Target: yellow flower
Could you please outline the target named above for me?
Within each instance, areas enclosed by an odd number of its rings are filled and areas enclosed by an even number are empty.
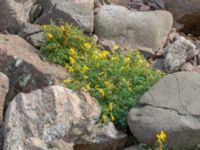
[[[115,118],[112,114],[111,116],[111,121],[114,122],[115,120]]]
[[[69,67],[67,63],[64,64],[65,69],[69,69],[67,68]]]
[[[126,63],[130,62],[130,58],[129,57],[125,57],[124,60]]]
[[[73,80],[71,79],[66,79],[62,82],[65,84],[71,83]]]
[[[43,25],[41,26],[45,31],[47,29],[47,25]]]
[[[85,88],[86,88],[87,91],[90,91],[91,89],[90,84],[87,84]]]
[[[156,135],[158,141],[164,142],[166,139],[166,135],[164,131],[161,131],[160,133]]]
[[[106,58],[108,56],[109,52],[107,51],[103,51],[99,53],[99,57],[102,59]]]
[[[52,37],[54,36],[50,33],[47,33],[47,37],[50,39],[54,38]]]
[[[96,67],[99,68],[100,64],[98,63],[97,62]]]
[[[91,44],[89,43],[84,43],[83,45],[86,49],[90,49],[91,48]]]
[[[69,61],[72,66],[75,62],[75,61],[73,57],[69,57]]]
[[[108,80],[110,81],[105,81],[104,84],[106,87],[110,87],[110,82],[112,81]]]
[[[105,96],[104,90],[101,88],[97,88],[97,90],[99,93],[100,94],[103,96]]]
[[[106,123],[108,121],[108,117],[106,115],[102,115],[102,117],[101,118],[103,123]]]
[[[155,71],[159,74],[163,73],[159,70],[157,70]]]
[[[138,61],[139,64],[143,64],[144,62],[145,61],[141,59],[143,58],[139,58]]]
[[[119,46],[118,45],[114,45],[113,48],[113,50],[115,50],[119,49]]]
[[[92,54],[92,59],[96,60],[97,58],[98,60],[98,52],[96,51],[95,50]]]
[[[70,48],[69,53],[70,56],[74,56],[75,54],[75,49],[74,48]]]
[[[108,110],[111,111],[113,110],[113,103],[111,101],[108,105]]]
[[[111,59],[112,61],[116,61],[117,59],[117,57],[112,57]]]
[[[71,73],[75,70],[70,66],[67,64],[65,64],[65,69],[66,69]]]
[[[104,72],[100,72],[99,74],[100,76],[104,75]]]
[[[68,67],[70,68],[68,69],[70,73],[74,72],[74,69],[72,67]]]
[[[65,26],[61,25],[63,26],[60,26],[60,29],[63,31],[65,31]]]
[[[82,67],[82,72],[83,74],[91,69],[85,65]]]
[[[150,65],[148,62],[144,63],[147,65],[145,65],[147,68],[151,66]]]
[[[125,70],[127,69],[123,66],[119,69],[124,70]]]
[[[84,77],[83,75],[84,79],[88,79],[88,76],[84,75]]]

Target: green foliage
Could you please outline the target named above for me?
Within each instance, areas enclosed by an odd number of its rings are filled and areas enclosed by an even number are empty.
[[[137,104],[140,97],[157,81],[163,76],[163,73],[156,71],[151,70],[147,61],[142,57],[138,51],[132,50],[126,54],[122,54],[117,46],[114,47],[115,52],[112,54],[108,51],[102,51],[97,48],[93,41],[91,37],[84,35],[81,31],[74,27],[66,24],[61,26],[57,26],[53,24],[48,26],[44,26],[45,34],[44,33],[45,42],[41,49],[46,56],[52,61],[61,65],[65,66],[66,70],[71,73],[71,78],[65,80],[64,82],[68,88],[76,90],[85,87],[91,95],[97,99],[100,104],[102,109],[102,113],[101,118],[104,123],[111,120],[120,127],[125,127],[127,124],[126,117],[128,112],[130,108]]]

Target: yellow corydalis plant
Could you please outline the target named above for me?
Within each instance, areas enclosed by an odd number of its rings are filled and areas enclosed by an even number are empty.
[[[98,101],[101,106],[101,116],[102,122],[113,121],[120,127],[126,127],[127,125],[126,117],[129,110],[132,107],[137,103],[141,95],[153,85],[157,81],[162,77],[162,73],[150,70],[147,62],[138,51],[134,50],[127,51],[122,53],[120,48],[117,44],[113,48],[115,51],[100,50],[91,37],[84,35],[83,32],[74,26],[62,23],[59,27],[52,23],[52,24],[44,27],[44,43],[41,48],[41,50],[46,57],[50,60],[65,67],[70,76],[74,80],[67,79],[63,81],[67,88],[78,90],[83,87]]]
[[[52,39],[53,37],[54,36],[50,33],[47,33],[47,35],[48,39]]]
[[[89,49],[91,48],[91,44],[87,42],[88,43],[84,43],[83,46],[84,48]]]
[[[158,147],[156,150],[163,150],[164,147],[163,144],[165,142],[166,138],[166,133],[163,131],[162,131],[156,135]]]

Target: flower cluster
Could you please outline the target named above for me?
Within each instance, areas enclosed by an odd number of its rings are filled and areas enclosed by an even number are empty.
[[[141,55],[138,51],[132,50],[126,54],[122,54],[118,45],[114,45],[114,54],[112,54],[106,50],[99,50],[97,46],[93,41],[92,38],[85,35],[79,30],[71,25],[63,24],[61,26],[57,26],[53,24],[50,25],[45,27],[44,32],[44,36],[45,42],[41,49],[46,56],[52,61],[61,65],[65,66],[66,70],[71,74],[71,78],[67,79],[63,81],[66,87],[76,90],[80,89],[83,87],[94,97],[97,99],[102,108],[101,119],[103,122],[112,121],[117,125],[121,127],[125,127],[127,125],[126,116],[130,108],[136,104],[141,96],[147,90],[158,80],[164,75],[155,71],[151,70],[148,63]]]

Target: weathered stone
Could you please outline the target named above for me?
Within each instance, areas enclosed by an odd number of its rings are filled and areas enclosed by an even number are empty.
[[[6,100],[6,104],[13,99],[14,96],[18,93],[23,92],[27,92],[50,85],[58,84],[67,77],[68,74],[66,73],[65,69],[61,67],[41,59],[43,58],[41,54],[33,47],[24,40],[21,38],[15,35],[0,35],[0,71],[7,75],[9,77],[10,81],[10,86],[9,93]]]
[[[28,23],[24,23],[20,29],[20,31],[18,33],[19,36],[23,38],[26,38],[28,36],[42,31],[41,27],[39,25],[35,24]]]
[[[32,7],[36,1],[37,0],[0,0],[0,31],[5,30],[5,29],[12,33],[15,33],[19,31],[20,27],[24,22],[28,22],[29,20],[29,14]]]
[[[141,54],[146,58],[149,59],[150,58],[154,58],[154,57],[156,53],[155,51],[154,51],[150,48],[146,48],[142,49],[138,49]]]
[[[180,66],[193,57],[199,54],[199,52],[200,51],[196,50],[196,46],[190,41],[181,36],[177,36],[175,41],[173,43],[169,43],[164,49],[165,57],[164,62],[164,66],[166,71],[171,72],[178,71],[180,68]]]
[[[197,49],[200,49],[200,40],[196,40],[198,41],[195,41],[195,46],[196,44]]]
[[[135,146],[131,146],[124,149],[122,150],[140,150],[139,146],[137,145],[133,145]]]
[[[40,48],[42,46],[43,42],[43,32],[40,32],[27,36],[26,40],[32,45],[37,48]]]
[[[50,143],[57,140],[62,139],[74,126],[78,125],[82,127],[82,128],[86,128],[82,122],[88,122],[88,124],[92,123],[94,124],[100,115],[100,107],[94,98],[93,98],[87,93],[83,89],[82,91],[74,92],[61,86],[51,86],[45,88],[41,90],[40,89],[27,94],[23,93],[18,94],[9,105],[9,106],[6,112],[5,121],[5,125],[4,129],[5,133],[4,144],[4,150],[29,150],[32,146],[46,149],[44,148],[50,147]],[[70,140],[74,139],[70,136]],[[80,133],[81,136],[84,133]]]
[[[3,118],[3,114],[4,106],[5,98],[8,92],[9,88],[9,81],[8,77],[4,74],[0,72],[0,124],[2,122]]]
[[[30,15],[30,22],[33,23],[34,23],[34,21],[38,18],[39,18],[42,13],[42,6],[39,4],[35,4],[31,9],[30,13],[29,17]]]
[[[140,7],[139,10],[140,11],[149,11],[150,9],[151,8],[147,5],[144,5]]]
[[[73,146],[74,148],[74,145],[72,144],[67,143],[62,140],[56,140],[58,141],[53,141],[49,143],[49,147],[52,147],[47,150],[74,150]]]
[[[149,6],[152,10],[156,10],[154,9],[158,10],[162,9],[162,11],[165,7],[165,5],[163,1],[164,0],[144,0],[144,3]]]
[[[39,48],[39,46],[40,48],[43,42],[43,32],[40,26],[35,24],[25,23],[24,23],[19,32],[18,35],[26,40],[35,47]]]
[[[151,144],[155,143],[156,138],[156,134],[162,130],[166,132],[167,137],[166,141],[169,148],[190,149],[194,149],[195,146],[200,143],[200,138],[199,140],[200,132],[200,123],[199,119],[200,115],[200,104],[199,100],[200,94],[200,74],[193,72],[181,72],[177,73],[168,75],[156,84],[148,91],[143,95],[139,102],[138,106],[131,109],[128,115],[128,123],[131,130],[135,137],[142,143]]]
[[[114,125],[110,121],[110,123],[104,125],[102,124],[97,124],[92,130],[87,133],[86,133],[80,137],[79,138],[76,142],[76,144],[74,148],[76,150],[120,150],[125,146],[127,138],[127,135],[116,130]]]
[[[185,25],[182,27],[175,26],[177,27],[183,31],[187,33],[191,33],[196,35],[200,35],[200,1],[198,0],[163,0],[165,4],[166,9],[172,13],[174,17],[175,20],[179,23]]]
[[[165,71],[164,70],[164,63],[163,59],[156,59],[152,64],[152,69],[159,70]]]
[[[128,7],[128,5],[130,1],[131,0],[94,0],[95,6],[98,7],[102,6],[103,5],[112,4],[117,5],[121,5],[125,7]]]
[[[36,21],[36,23],[43,24],[49,24],[51,21],[52,20],[57,23],[58,23],[62,20],[61,19],[66,22],[71,24],[71,23],[78,26],[84,30],[88,32],[93,32],[94,13],[93,10],[94,4],[94,0],[67,0],[69,1],[63,0],[59,0],[61,1],[55,0],[50,0],[52,1],[46,0],[39,0],[39,3],[41,3],[44,10],[43,11],[42,15]]]
[[[129,48],[134,48],[143,49],[150,48],[156,50],[163,48],[167,38],[167,36],[171,29],[173,20],[172,16],[169,12],[165,11],[150,11],[146,12],[130,11],[124,7],[111,5],[109,5],[100,7],[99,13],[95,17],[95,33],[100,37],[98,38],[112,39],[122,47]]]
[[[185,71],[198,72],[200,73],[200,66],[195,66],[190,63],[185,63],[185,64],[181,66],[181,71]]]
[[[104,50],[108,50],[112,52],[114,51],[114,46],[116,45],[115,41],[112,40],[102,39],[98,42],[101,43],[99,44],[103,46]]]

